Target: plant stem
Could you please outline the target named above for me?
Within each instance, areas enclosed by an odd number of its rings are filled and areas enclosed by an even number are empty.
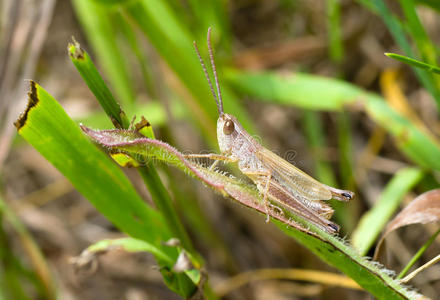
[[[163,215],[170,228],[179,240],[184,248],[192,254],[195,254],[195,251],[187,233],[185,229],[181,223],[177,214],[173,206],[172,201],[155,168],[153,167],[151,161],[144,166],[145,167],[138,168],[140,174],[149,191],[154,202],[158,209]],[[197,256],[199,262],[201,257]]]
[[[343,46],[341,34],[340,19],[340,13],[341,9],[340,0],[327,0],[327,30],[329,46],[329,53],[332,60],[336,63],[341,63],[343,56]]]

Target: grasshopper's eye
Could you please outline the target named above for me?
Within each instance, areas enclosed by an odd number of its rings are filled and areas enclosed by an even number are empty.
[[[233,121],[229,120],[227,120],[224,125],[223,130],[224,134],[229,135],[233,133],[234,131],[234,125]]]

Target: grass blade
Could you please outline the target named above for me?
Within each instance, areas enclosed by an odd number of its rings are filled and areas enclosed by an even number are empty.
[[[331,235],[296,215],[286,210],[281,213],[269,212],[275,223],[285,232],[309,249],[326,262],[342,271],[379,299],[412,299],[420,295],[411,292],[388,275],[389,271],[378,267],[359,255],[356,251],[339,238]],[[265,201],[254,185],[243,182],[226,174],[220,173],[185,159],[181,153],[166,143],[141,137],[134,131],[110,130],[96,131],[83,127],[83,129],[90,137],[108,148],[123,151],[141,162],[155,158],[176,167],[224,195],[265,215],[267,212],[264,205]]]
[[[223,73],[227,81],[242,94],[254,96],[263,101],[287,105],[293,105],[297,107],[312,110],[339,111],[358,100],[361,94],[360,89],[346,82],[339,80],[301,73],[292,73],[286,76],[282,76],[274,72],[249,72],[230,69]]]
[[[109,239],[105,239],[97,242],[91,245],[84,250],[82,252],[78,257],[73,258],[73,262],[82,265],[86,262],[94,261],[101,254],[118,249],[122,249],[125,251],[133,253],[140,252],[148,252],[153,253],[156,257],[160,257],[160,260],[164,261],[170,264],[175,264],[172,258],[159,251],[152,245],[142,240],[126,237],[128,238]],[[197,265],[193,258],[186,253],[186,257],[190,260],[192,267],[183,271],[194,282],[199,282],[202,275],[194,265]]]
[[[407,28],[413,38],[421,56],[422,60],[427,62],[429,64],[437,64],[437,59],[436,50],[434,45],[430,39],[421,22],[418,16],[416,9],[414,0],[400,0],[401,6],[405,16],[407,23]],[[432,77],[433,81],[438,90],[439,88],[440,78],[436,77]]]
[[[222,46],[229,50],[230,46],[231,36],[230,27],[230,21],[227,12],[227,2],[220,0],[189,0],[188,4],[191,8],[192,15],[192,20],[196,20],[196,24],[193,25],[197,31],[197,37],[201,37],[198,40],[204,39],[206,35],[206,29],[209,27],[215,28],[217,34],[221,34]]]
[[[375,204],[374,207],[364,214],[353,234],[352,244],[357,248],[362,255],[365,255],[373,244],[391,217],[397,209],[405,194],[410,190],[423,178],[423,173],[420,169],[412,168],[407,168],[399,171],[386,186],[382,194]]]
[[[19,134],[44,156],[51,163],[105,216],[122,231],[138,239],[144,240],[161,252],[177,261],[178,251],[173,248],[167,247],[162,243],[173,237],[166,222],[160,214],[145,204],[131,183],[124,174],[104,153],[99,150],[86,138],[78,127],[68,116],[59,104],[45,90],[32,81],[29,95],[29,102],[26,110],[15,123]],[[196,284],[186,275],[181,273],[163,272],[165,281],[170,284],[170,288],[186,297],[195,292]],[[155,256],[160,266],[170,270],[173,266]]]
[[[133,28],[134,24],[132,24],[126,20],[121,13],[120,13],[115,16],[117,25],[121,31],[137,60],[142,76],[145,88],[150,98],[158,98],[157,83],[153,73],[151,61],[147,57],[145,51],[140,44],[140,40],[138,34]]]
[[[325,159],[324,155],[323,150],[326,146],[324,133],[320,115],[315,112],[311,111],[304,111],[302,121],[305,135],[306,135],[309,144],[309,148],[313,151],[313,160],[315,163],[315,172],[318,179],[322,182],[330,186],[336,186],[336,180],[330,165]]]
[[[132,83],[132,79],[127,70],[126,60],[123,54],[115,36],[117,29],[112,21],[112,12],[111,7],[106,4],[98,3],[98,1],[82,0],[73,0],[72,5],[85,33],[97,56],[99,58],[99,62],[112,85],[118,98],[122,103],[126,107],[130,106],[136,99],[134,89]],[[123,2],[121,1],[111,1],[114,2]]]
[[[440,229],[433,234],[417,252],[411,259],[398,275],[397,278],[400,279],[404,277],[411,268],[417,261],[425,252],[435,240],[439,234],[440,233]]]
[[[106,113],[112,121],[115,127],[120,128],[128,128],[129,124],[130,124],[126,116],[108,88],[89,56],[88,53],[81,49],[79,43],[75,41],[68,46],[68,53],[73,63],[90,89],[93,93]]]
[[[24,257],[17,257],[13,250],[12,245],[8,245],[8,240],[6,234],[0,225],[0,257],[1,267],[5,266],[5,273],[0,275],[1,280],[0,289],[4,289],[5,293],[9,292],[11,298],[24,299],[30,299],[25,293],[25,289],[22,285],[22,281],[14,279],[20,275],[32,280],[31,281],[41,293],[41,297],[51,300],[57,299],[57,292],[55,282],[48,265],[42,253],[37,244],[25,226],[0,196],[0,224],[8,223],[14,231],[13,234],[19,237],[20,243],[26,255],[26,259],[32,266],[32,273],[25,269],[20,264]],[[2,287],[3,281],[7,286]]]
[[[423,4],[432,8],[440,12],[440,2],[436,0],[417,0],[418,3]]]
[[[85,51],[81,49],[78,43],[74,43],[68,47],[70,57],[85,81],[93,92],[106,113],[113,122],[117,128],[121,128],[128,129],[129,123],[124,111],[120,107],[113,96],[88,55]],[[177,213],[174,208],[170,197],[152,164],[148,164],[138,169],[157,207],[164,217],[175,237],[179,239],[185,249],[194,253],[194,249],[188,235],[185,230],[178,217]],[[146,129],[148,129],[150,138],[154,138],[154,134],[151,126],[149,122],[145,121]]]
[[[21,117],[17,120],[16,125],[19,134],[25,139],[70,180],[75,187],[87,198],[109,219],[122,230],[137,238],[149,241],[160,248],[159,240],[168,240],[171,236],[160,215],[144,204],[132,185],[119,168],[90,142],[76,125],[67,115],[59,104],[40,86],[31,81],[31,89],[29,93],[29,103],[28,107]]]
[[[340,19],[341,9],[341,5],[340,0],[327,0],[327,29],[330,48],[329,46],[329,50],[330,56],[333,62],[339,63],[342,61],[344,54],[342,39]]]
[[[407,56],[411,57],[415,57],[414,52],[406,36],[403,24],[400,21],[387,7],[383,0],[374,0],[372,1],[358,0],[361,4],[368,8],[379,15],[382,19],[388,28],[390,32],[399,46],[400,46]],[[417,68],[413,68],[416,75],[424,86],[433,96],[436,101],[438,107],[440,105],[440,90],[435,86],[433,81],[431,75],[424,70]]]
[[[385,55],[391,58],[402,62],[409,65],[414,66],[418,68],[424,69],[428,71],[433,73],[440,74],[440,68],[436,66],[427,63],[411,58],[401,55],[393,53],[385,53]]]

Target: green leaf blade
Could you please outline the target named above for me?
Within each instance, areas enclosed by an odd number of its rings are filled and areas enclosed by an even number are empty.
[[[288,105],[292,105],[305,109],[316,110],[335,111],[342,110],[344,106],[353,103],[362,94],[359,89],[339,80],[315,76],[303,73],[299,73],[284,75],[280,75],[273,72],[258,72],[252,73],[229,69],[224,75],[230,84],[242,93],[258,97],[259,100]]]
[[[31,81],[30,104],[25,112],[16,123],[20,135],[24,138],[62,173],[66,176],[78,190],[82,194],[92,202],[95,206],[100,211],[119,228],[134,237],[148,241],[160,248],[161,241],[166,240],[171,236],[160,215],[145,205],[131,183],[117,166],[103,153],[99,150],[86,138],[78,127],[68,116],[57,102],[45,90],[35,83]]]
[[[178,256],[177,249],[166,246],[162,243],[173,237],[167,224],[160,214],[145,204],[131,183],[117,165],[91,143],[53,97],[41,87],[32,81],[29,96],[29,103],[27,109],[17,121],[16,126],[20,135],[26,140],[62,173],[66,178],[70,180],[77,190],[84,196],[105,216],[122,231],[151,245],[153,254],[162,253],[156,256],[159,264],[167,274],[163,273],[165,282],[170,284],[169,288],[184,297],[192,295],[197,287],[186,274],[169,271],[173,266],[169,261],[176,261]],[[164,255],[170,259],[163,260]]]
[[[389,271],[378,267],[362,256],[341,239],[330,234],[297,215],[287,210],[277,214],[265,209],[264,201],[255,186],[241,181],[226,174],[219,173],[186,160],[180,152],[163,142],[135,136],[136,133],[118,130],[110,130],[96,131],[83,127],[84,131],[93,139],[111,149],[120,150],[140,159],[139,155],[145,157],[154,157],[172,165],[184,171],[226,196],[265,215],[268,213],[279,227],[326,262],[342,271],[379,299],[412,299],[416,294],[411,292],[388,275]]]
[[[418,182],[422,179],[423,173],[420,169],[414,168],[406,168],[399,171],[388,184],[380,197],[372,209],[365,214],[361,219],[356,229],[353,234],[353,238],[352,242],[362,255],[365,255],[373,244],[386,224],[398,207],[405,194]]]
[[[385,55],[391,58],[399,61],[409,65],[417,67],[423,69],[428,70],[428,71],[433,73],[440,74],[440,68],[436,66],[427,63],[411,58],[401,55],[393,53],[385,53]]]
[[[327,236],[313,237],[304,232],[287,228],[281,224],[277,224],[280,229],[306,247],[325,262],[341,271],[354,280],[366,290],[379,299],[418,299],[414,297],[421,297],[417,293],[413,292],[401,285],[386,273],[390,271],[372,264],[368,259],[359,255],[356,250],[352,248],[338,238],[333,236]]]
[[[104,110],[111,119],[115,126],[119,128],[126,128],[129,126],[129,122],[126,116],[122,111],[119,105],[102,78],[99,73],[87,52],[82,49],[81,48],[78,42],[75,41],[71,44],[69,44],[68,49],[69,55],[73,63],[82,77],[101,105]]]
[[[135,91],[132,79],[127,69],[126,59],[120,45],[115,38],[116,29],[112,21],[112,5],[108,5],[89,0],[73,0],[72,5],[86,35],[99,59],[99,62],[102,66],[115,91],[118,98],[124,106],[129,106],[135,102]],[[123,2],[116,0],[108,0],[112,2]]]

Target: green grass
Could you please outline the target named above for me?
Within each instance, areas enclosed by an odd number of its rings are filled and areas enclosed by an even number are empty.
[[[128,129],[133,116],[145,115],[153,126],[169,133],[165,141],[172,140],[173,130],[170,119],[187,120],[192,124],[194,134],[199,135],[213,151],[217,149],[216,132],[217,110],[192,44],[195,39],[206,61],[206,31],[208,26],[213,26],[213,43],[226,112],[234,114],[251,134],[257,133],[255,122],[239,100],[245,98],[303,110],[302,127],[314,160],[314,175],[326,184],[357,189],[354,169],[356,155],[354,146],[357,127],[353,127],[352,110],[362,111],[368,121],[384,129],[392,139],[394,150],[407,159],[408,167],[393,175],[372,207],[357,221],[345,203],[336,208],[336,217],[348,232],[356,228],[351,238],[354,248],[294,215],[290,217],[311,230],[286,227],[291,219],[274,216],[274,221],[284,233],[309,249],[325,262],[346,274],[378,299],[409,299],[415,296],[392,278],[387,270],[381,269],[363,257],[371,248],[405,196],[417,186],[439,186],[434,174],[440,170],[440,144],[437,137],[424,130],[390,105],[381,96],[362,89],[344,80],[296,72],[281,74],[274,70],[254,72],[226,67],[232,56],[235,43],[225,2],[218,0],[191,0],[185,5],[178,1],[142,0],[72,0],[74,8],[93,54],[92,58],[76,44],[68,47],[72,61],[101,106],[108,119],[101,112],[81,121],[88,126],[113,126],[119,129]],[[114,241],[106,240],[89,247],[91,252],[117,245],[128,251],[147,251],[154,255],[161,269],[164,281],[170,289],[183,297],[188,297],[196,291],[203,277],[200,271],[204,266],[204,260],[194,247],[188,231],[207,245],[208,250],[219,248],[227,256],[230,250],[203,214],[194,198],[198,194],[193,191],[186,194],[182,181],[191,179],[181,174],[177,176],[168,170],[164,172],[166,180],[171,182],[166,188],[150,158],[177,168],[228,198],[263,213],[262,200],[254,186],[197,165],[186,165],[178,154],[154,138],[152,126],[147,126],[143,132],[112,130],[114,139],[123,138],[125,142],[143,141],[138,145],[107,144],[95,136],[91,137],[108,149],[128,154],[125,160],[141,162],[139,172],[154,201],[155,209],[146,204],[118,166],[89,140],[53,97],[39,85],[32,82],[28,108],[17,124],[19,134],[25,139],[62,173],[93,205],[119,229],[131,237]],[[362,7],[376,13],[387,27],[403,55],[386,54],[392,58],[410,65],[423,88],[432,95],[434,101],[440,108],[440,70],[437,65],[438,50],[426,32],[415,8],[419,3],[440,10],[435,1],[398,1],[403,15],[395,15],[382,0],[358,0]],[[339,0],[328,0],[327,7],[328,56],[339,70],[349,54],[345,48],[342,35],[343,11]],[[332,163],[322,150],[329,146],[328,126],[335,126],[338,163]],[[183,272],[174,272],[173,267],[181,253],[189,254],[195,267]],[[169,247],[163,243],[173,237],[180,239],[181,247]],[[5,273],[11,283],[14,287],[20,282],[17,276]],[[159,58],[160,72],[154,69],[152,58]],[[204,292],[206,298],[215,299],[208,285]],[[156,54],[151,56],[144,48],[147,42]],[[139,103],[141,93],[147,96],[149,103]],[[136,73],[142,76],[140,85],[134,77]],[[21,291],[17,287],[17,297],[26,298]],[[104,135],[110,131],[96,131]],[[18,264],[10,270],[18,270]]]
[[[275,223],[284,231],[328,263],[346,274],[375,296],[382,299],[403,299],[411,297],[411,293],[388,275],[389,271],[379,268],[371,263],[343,241],[327,233],[306,220],[287,211],[281,214],[269,211]],[[132,132],[117,130],[111,130],[97,131],[83,127],[84,132],[101,145],[112,150],[123,151],[139,161],[144,161],[155,158],[178,168],[209,186],[220,193],[242,204],[265,214],[264,201],[254,185],[245,183],[240,180],[199,165],[195,162],[185,160],[182,154],[170,146],[162,142],[137,136]],[[303,226],[293,228],[291,220]]]
[[[435,56],[432,43],[426,33],[418,18],[413,0],[405,1],[406,0],[400,1],[402,9],[405,15],[405,19],[401,20],[398,16],[391,12],[383,0],[376,0],[372,1],[358,0],[361,4],[378,14],[383,21],[387,26],[391,34],[398,45],[407,56],[414,59],[417,59],[419,55],[429,57],[429,61],[432,65]],[[440,86],[437,84],[439,79],[435,77],[428,71],[417,68],[413,68],[414,71],[419,80],[428,92],[429,91],[436,101],[438,107],[440,107]],[[417,47],[418,53],[414,51],[410,41],[410,39],[414,41]],[[409,38],[407,36],[405,30],[407,27],[409,34]]]
[[[327,0],[327,31],[329,43],[329,53],[330,57],[333,61],[337,63],[341,63],[344,56],[343,39],[341,29],[341,9],[340,0]]]
[[[389,57],[407,64],[413,66],[426,70],[433,73],[440,74],[440,68],[434,65],[430,64],[417,60],[401,55],[392,53],[385,53],[385,55]]]
[[[26,227],[19,218],[4,200],[0,197],[0,237],[0,269],[0,299],[18,299],[23,300],[32,299],[29,294],[29,286],[34,287],[40,297],[46,299],[53,300],[57,299],[57,289],[55,279],[41,250]],[[19,237],[23,247],[23,252],[27,263],[24,263],[23,256],[14,251],[8,236],[11,232],[11,228],[13,235]]]
[[[402,169],[391,179],[373,208],[368,213],[364,214],[352,236],[352,244],[362,255],[366,255],[376,239],[378,238],[381,231],[385,228],[386,224],[394,214],[406,194],[423,178],[423,173],[420,169],[414,168],[405,168],[407,169]]]
[[[19,134],[36,149],[62,173],[75,187],[86,198],[105,216],[122,231],[151,245],[153,255],[157,252],[162,255],[155,255],[159,265],[170,270],[173,266],[170,262],[176,261],[179,252],[162,244],[174,236],[164,214],[161,214],[145,204],[123,172],[101,151],[94,146],[83,134],[74,121],[70,119],[55,99],[36,83],[31,82],[28,107],[16,123]],[[194,283],[184,274],[170,273],[166,279],[171,282],[169,287],[182,295],[192,294],[196,288]],[[162,256],[170,257],[167,261],[162,260]],[[160,186],[156,183],[156,189]]]

